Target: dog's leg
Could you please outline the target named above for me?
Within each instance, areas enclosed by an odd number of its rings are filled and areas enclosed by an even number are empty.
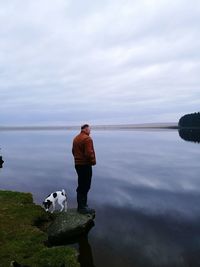
[[[52,202],[52,210],[51,212],[52,214],[55,210],[55,204],[56,203]]]
[[[64,207],[63,203],[60,203],[61,207],[60,213],[61,212],[62,212],[64,208]]]
[[[68,209],[67,205],[67,201],[65,199],[64,204],[65,208],[65,212],[67,212],[67,207]]]
[[[63,200],[62,199],[58,199],[58,203],[61,207],[60,212],[62,212],[64,208],[63,204]]]

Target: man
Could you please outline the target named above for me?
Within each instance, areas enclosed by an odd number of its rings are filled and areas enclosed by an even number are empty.
[[[78,186],[76,191],[77,193],[78,212],[85,214],[88,213],[93,213],[96,211],[95,210],[88,208],[87,201],[87,195],[91,185],[92,173],[92,166],[96,164],[96,160],[94,148],[92,138],[88,135],[90,135],[90,127],[88,124],[84,124],[81,128],[81,132],[74,138],[73,142],[72,153],[74,157],[75,167],[78,177]]]

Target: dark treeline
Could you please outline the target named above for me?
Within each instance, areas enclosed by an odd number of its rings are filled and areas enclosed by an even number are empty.
[[[187,114],[181,117],[178,124],[179,128],[179,136],[183,139],[187,141],[191,141],[193,142],[200,143],[200,112],[195,113]]]
[[[196,113],[187,114],[181,117],[178,124],[179,127],[196,128],[196,127],[200,128],[200,112]]]
[[[186,128],[182,129],[184,128],[181,129],[180,127],[179,132],[179,136],[186,141],[191,141],[196,143],[200,143],[200,129],[184,129]]]

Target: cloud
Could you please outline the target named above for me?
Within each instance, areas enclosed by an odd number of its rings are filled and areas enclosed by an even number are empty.
[[[69,122],[75,124],[83,120],[89,120],[93,123],[127,123],[157,121],[178,121],[180,114],[198,110],[200,102],[197,97],[199,93],[199,73],[200,59],[199,50],[200,40],[198,36],[200,3],[194,0],[188,6],[188,1],[146,1],[103,1],[99,2],[89,1],[66,1],[62,0],[54,1],[22,1],[16,0],[9,2],[1,0],[0,23],[5,26],[0,29],[0,58],[1,62],[0,71],[0,90],[1,104],[0,111],[2,115],[0,124],[65,124]]]

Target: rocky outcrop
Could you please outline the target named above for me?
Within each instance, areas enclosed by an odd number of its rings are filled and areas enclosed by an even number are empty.
[[[85,215],[77,213],[76,209],[72,209],[66,212],[52,214],[46,211],[40,206],[33,203],[33,199],[31,193],[24,193],[0,190],[0,255],[0,266],[9,267],[12,261],[12,266],[16,261],[21,267],[22,265],[33,267],[33,266],[42,267],[46,266],[57,267],[65,266],[76,267],[80,266],[77,260],[78,251],[68,246],[61,246],[77,240],[83,235],[89,231],[94,224],[94,215],[85,214]]]
[[[61,245],[69,243],[75,241],[81,235],[86,234],[94,225],[94,221],[95,215],[87,214],[81,214],[76,211],[76,209],[71,209],[66,212],[58,213],[54,213],[55,219],[54,217],[53,221],[48,228],[47,232],[48,236],[48,240],[50,245]]]

